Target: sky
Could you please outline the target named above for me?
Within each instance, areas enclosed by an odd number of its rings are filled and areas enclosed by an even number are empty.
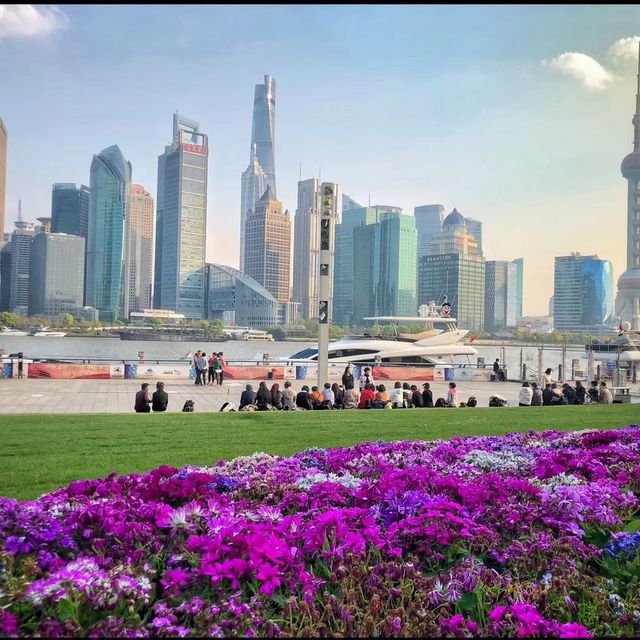
[[[525,259],[525,315],[546,315],[553,290],[554,257],[576,251],[612,260],[615,280],[626,268],[626,182],[620,174],[620,161],[632,150],[640,6],[500,5],[161,5],[0,5],[0,115],[8,130],[6,231],[12,230],[20,199],[25,220],[50,215],[53,182],[88,183],[92,155],[116,143],[133,166],[133,180],[156,196],[157,158],[170,141],[174,110],[198,120],[210,144],[207,261],[239,266],[240,178],[249,163],[253,91],[267,73],[276,78],[276,171],[279,199],[294,215],[298,180],[320,175],[359,202],[398,206],[411,215],[415,206],[438,203],[483,222],[483,249],[487,260]]]

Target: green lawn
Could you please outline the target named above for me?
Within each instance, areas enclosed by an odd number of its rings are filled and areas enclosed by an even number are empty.
[[[179,467],[186,464],[211,465],[221,458],[227,459],[260,451],[286,456],[311,446],[326,447],[350,446],[358,442],[370,440],[435,439],[466,435],[499,434],[514,431],[557,429],[616,428],[640,422],[640,405],[623,405],[566,407],[443,409],[392,411],[348,411],[243,413],[30,415],[3,415],[0,420],[0,495],[25,499],[31,499],[75,480],[101,477],[115,471],[122,474],[147,471],[163,464]]]

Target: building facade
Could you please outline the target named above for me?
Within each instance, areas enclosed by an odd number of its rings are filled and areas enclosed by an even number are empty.
[[[439,204],[434,204],[430,205],[425,205],[414,207],[414,214],[418,236],[418,248],[417,250],[418,260],[424,256],[430,254],[431,248],[431,242],[434,236],[441,232],[444,215],[444,206]]]
[[[442,303],[446,297],[452,308],[452,316],[456,318],[461,329],[481,331],[484,325],[485,257],[474,254],[451,253],[445,254],[425,256],[419,262],[418,306],[432,302]]]
[[[101,321],[111,322],[128,317],[128,301],[125,295],[125,273],[126,222],[129,216],[129,199],[131,180],[131,164],[125,159],[117,144],[105,149],[93,157],[90,173],[90,187],[89,216],[86,257],[85,300],[86,305],[98,309]]]
[[[74,235],[40,232],[32,238],[30,265],[29,315],[37,315],[58,316],[67,313],[75,314],[83,307],[85,239]]]
[[[358,203],[348,195],[343,194],[341,200],[342,204],[341,208],[343,212],[349,210],[362,208],[362,205]]]
[[[613,271],[610,261],[600,259],[596,256],[583,256],[578,253],[573,253],[568,256],[555,257],[553,306],[554,326],[556,331],[589,333],[602,331],[613,326]]]
[[[177,113],[174,117],[174,141],[158,159],[158,192],[157,196],[154,295],[154,307],[171,310],[184,314],[187,319],[201,319],[205,317],[205,277],[208,153],[208,136],[200,132],[198,124],[194,121],[177,118]]]
[[[245,258],[245,249],[246,241],[245,237],[246,227],[246,220],[249,213],[254,210],[256,205],[266,190],[267,186],[267,178],[266,174],[259,163],[257,155],[256,145],[254,144],[252,148],[252,152],[249,165],[242,175],[241,182],[241,220],[240,243],[240,266],[241,272],[244,268]]]
[[[427,255],[441,255],[451,253],[460,253],[476,255],[481,255],[476,238],[470,232],[465,219],[455,207],[449,215],[443,220],[441,231],[432,236],[430,253]]]
[[[516,291],[516,318],[524,317],[524,309],[523,305],[524,301],[524,258],[520,258],[513,261],[516,266],[516,280],[517,284]]]
[[[302,319],[316,318],[318,314],[320,235],[320,183],[318,179],[314,178],[298,182],[298,192],[297,207],[294,220],[294,260],[292,300],[301,304],[300,310]],[[337,210],[338,196],[334,200],[335,205],[332,214],[338,224],[340,218]],[[335,225],[331,225],[334,235],[329,246],[334,247],[335,240]],[[338,184],[332,183],[334,193],[338,194]]]
[[[618,306],[617,313],[621,320],[628,321],[634,331],[640,331],[640,41],[638,47],[638,71],[637,80],[636,107],[632,122],[634,130],[633,152],[625,157],[621,166],[622,175],[627,181],[627,261],[626,270],[620,277],[618,281]]]
[[[518,275],[516,263],[507,261],[486,261],[485,266],[485,329],[489,332],[516,326],[517,310]]]
[[[275,297],[258,282],[234,268],[218,264],[207,264],[206,268],[207,276],[206,298],[207,318],[212,321],[221,320],[225,326],[235,325],[244,327],[261,328],[273,326],[277,323],[277,316],[279,304]]]
[[[130,190],[128,232],[128,249],[126,258],[127,286],[128,305],[129,311],[137,311],[152,307],[153,257],[153,230],[154,202],[153,198],[141,185],[132,184]]]
[[[10,311],[11,280],[11,270],[12,244],[10,238],[8,241],[4,240],[0,241],[0,311]]]
[[[247,276],[251,277],[263,286],[281,303],[290,301],[291,218],[288,210],[283,213],[282,203],[277,200],[269,185],[255,208],[247,217],[245,234],[246,242],[245,263]]]
[[[255,84],[251,140],[251,155],[255,146],[258,163],[266,175],[266,186],[270,186],[274,196],[277,196],[275,165],[275,118],[276,96],[276,81],[271,76],[264,74],[264,84]]]
[[[90,188],[82,184],[77,187],[75,183],[55,183],[52,188],[51,231],[55,233],[62,233],[87,238]]]
[[[482,233],[482,222],[478,220],[465,216],[465,220],[468,231],[474,238],[476,242],[477,246],[478,254],[483,256]]]
[[[8,137],[7,130],[2,120],[0,118],[0,238],[3,236],[5,227],[6,186],[7,149],[7,141]]]
[[[354,232],[357,227],[378,223],[380,212],[376,207],[362,207],[360,208],[343,210],[341,222],[335,226],[335,254],[334,261],[332,321],[336,324],[342,326],[350,326],[354,323]]]

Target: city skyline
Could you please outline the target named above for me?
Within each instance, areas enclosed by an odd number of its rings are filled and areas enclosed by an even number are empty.
[[[157,149],[166,142],[166,117],[177,108],[196,117],[209,134],[212,152],[206,261],[238,266],[240,209],[238,176],[246,167],[246,145],[253,87],[267,73],[278,80],[278,195],[285,208],[295,209],[298,178],[308,179],[325,172],[358,202],[384,202],[401,207],[406,215],[425,203],[437,203],[483,223],[483,253],[489,260],[525,259],[525,315],[543,315],[553,287],[553,257],[579,251],[612,261],[615,281],[625,269],[626,185],[619,172],[620,158],[633,149],[629,123],[634,106],[637,36],[627,26],[640,18],[639,7],[445,7],[181,7],[63,7],[27,37],[0,28],[0,43],[7,65],[2,117],[8,131],[6,232],[16,216],[18,198],[22,198],[24,218],[35,219],[49,210],[53,182],[87,183],[91,155],[115,141],[134,166],[134,179],[156,197]],[[123,81],[124,64],[102,56],[100,46],[116,33],[119,53],[128,55],[128,65],[139,65],[153,82],[189,57],[194,66],[158,97],[136,94],[123,104],[114,86]],[[345,36],[355,28],[368,40],[390,31],[404,37],[402,48],[364,54]],[[208,87],[191,87],[190,79],[205,68],[204,58],[226,62],[206,68]],[[91,97],[72,104],[60,97],[82,86]],[[280,25],[270,34],[260,28],[265,17]],[[330,12],[335,29],[331,34],[319,25]],[[161,50],[151,37],[153,31],[168,37]],[[511,20],[508,35],[495,30],[503,20]],[[134,25],[143,31],[139,39],[125,38]],[[73,129],[52,126],[57,120],[74,121]],[[199,22],[187,36],[179,25]],[[451,47],[448,40],[454,33],[464,35]],[[202,39],[208,28],[221,37]],[[148,26],[130,19],[147,15]],[[594,232],[605,223],[610,233]]]

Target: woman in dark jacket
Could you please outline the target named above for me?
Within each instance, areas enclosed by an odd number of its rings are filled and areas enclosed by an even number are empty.
[[[271,394],[269,389],[264,381],[261,381],[256,396],[256,403],[259,411],[263,411],[268,410],[271,402]]]
[[[586,390],[581,381],[576,381],[575,393],[576,395],[574,403],[579,405],[585,404],[586,396]]]
[[[347,366],[342,377],[342,383],[345,390],[352,389],[354,388],[354,377],[351,369],[351,365],[347,365]],[[335,390],[334,393],[335,395]]]
[[[271,404],[273,408],[278,410],[282,410],[283,404],[284,399],[282,393],[279,389],[279,383],[273,383],[270,393],[271,399]]]
[[[334,404],[334,409],[342,409],[344,404],[344,393],[340,387],[337,383],[333,383],[331,388],[334,394],[335,401]]]

